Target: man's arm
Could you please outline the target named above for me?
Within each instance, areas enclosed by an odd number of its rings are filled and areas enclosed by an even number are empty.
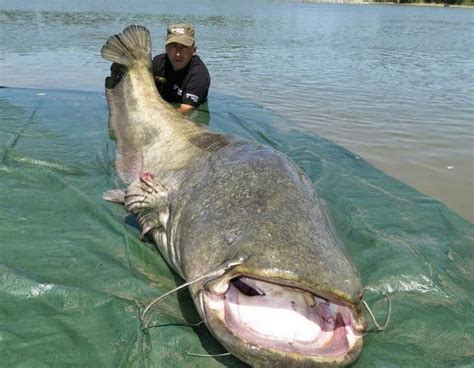
[[[200,60],[196,55],[199,64],[192,67],[183,87],[182,96],[182,102],[178,110],[179,112],[188,113],[199,106],[206,101],[208,92],[210,85],[210,76],[208,71],[204,64]]]

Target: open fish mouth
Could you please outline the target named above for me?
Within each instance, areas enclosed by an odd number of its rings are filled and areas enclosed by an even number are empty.
[[[248,345],[249,350],[266,350],[278,360],[286,356],[298,360],[308,360],[316,362],[330,362],[346,364],[355,359],[362,348],[362,335],[364,328],[364,321],[350,303],[334,298],[324,297],[296,287],[276,283],[272,281],[241,276],[229,280],[227,290],[221,294],[206,290],[203,302],[207,320],[212,315],[210,323],[223,324],[232,337],[226,340],[232,344],[236,341]],[[232,351],[233,346],[226,346]],[[241,345],[237,350],[242,350]]]

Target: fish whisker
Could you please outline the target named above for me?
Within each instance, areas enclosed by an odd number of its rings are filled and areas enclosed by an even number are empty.
[[[378,323],[371,309],[366,301],[362,298],[361,297],[361,301],[368,312],[373,322],[377,328],[375,331],[376,332],[384,331],[388,325],[390,321],[392,311],[392,307],[390,298],[387,293],[381,290],[376,289],[372,289],[384,295],[387,300],[388,304],[388,310],[385,322],[382,326]],[[368,289],[363,289],[366,290]]]
[[[243,262],[242,258],[234,262],[230,262],[225,266],[218,269],[205,274],[191,281],[184,283],[153,300],[151,303],[149,303],[140,316],[140,320],[144,323],[146,314],[151,307],[163,299],[167,296],[180,290],[186,287],[206,279],[216,278],[222,276],[228,269],[237,266]]]
[[[186,351],[186,354],[190,356],[199,357],[217,357],[228,356],[232,354],[228,352],[227,353],[213,354],[203,354],[193,353]]]

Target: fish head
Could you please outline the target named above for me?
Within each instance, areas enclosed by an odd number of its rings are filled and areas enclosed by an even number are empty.
[[[345,290],[324,286],[301,277],[301,272],[296,273],[279,267],[265,268],[259,260],[249,259],[231,269],[223,275],[191,288],[191,293],[197,296],[198,300],[196,304],[206,324],[215,337],[234,355],[243,361],[253,366],[296,366],[300,367],[335,366],[347,365],[356,360],[363,347],[363,334],[366,328],[366,322],[361,310],[360,300],[361,288],[356,296]]]
[[[355,360],[362,349],[365,324],[361,306],[362,285],[356,269],[348,256],[323,202],[314,191],[312,184],[289,159],[269,149],[260,147],[249,149],[243,146],[230,156],[228,152],[221,152],[222,160],[213,160],[207,173],[194,187],[182,219],[181,238],[186,244],[182,254],[186,280],[194,280],[220,269],[224,271],[204,282],[191,285],[190,290],[195,304],[211,333],[235,356],[253,366],[292,366],[305,367],[346,365]]]

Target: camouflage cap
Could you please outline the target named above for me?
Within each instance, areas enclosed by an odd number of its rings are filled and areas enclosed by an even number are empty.
[[[167,36],[166,40],[165,45],[172,43],[177,43],[182,44],[186,46],[192,46],[195,42],[194,33],[194,29],[192,25],[188,24],[173,24],[168,27],[167,32]]]

